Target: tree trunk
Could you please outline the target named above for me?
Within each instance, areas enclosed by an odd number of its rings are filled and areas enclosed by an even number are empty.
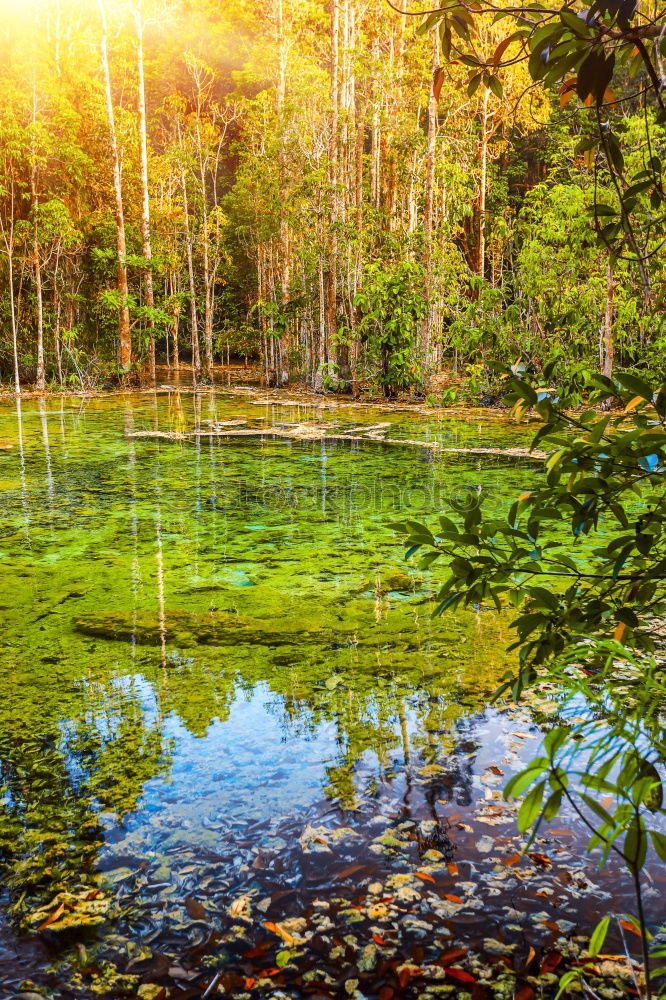
[[[286,90],[286,75],[287,53],[284,30],[283,13],[283,0],[276,0],[276,39],[278,54],[278,78],[276,90],[276,108],[280,131],[279,176],[279,218],[281,302],[284,309],[289,299],[290,264],[289,259],[289,238],[286,214],[286,149],[285,145],[286,131],[283,119]],[[289,335],[286,325],[286,316],[282,316],[283,331],[280,341],[280,350],[279,354],[280,370],[276,374],[277,385],[286,385],[289,381]]]
[[[9,296],[10,300],[10,314],[12,338],[14,389],[16,395],[20,397],[21,391],[18,355],[18,332],[14,283],[14,229],[15,225],[14,216],[14,182],[13,177],[10,182],[11,198],[11,216],[9,224],[9,233],[5,230],[3,234],[5,243],[8,262]]]
[[[37,187],[37,170],[36,137],[35,132],[37,120],[37,100],[36,81],[33,76],[33,109],[32,120],[33,128],[32,151],[30,171],[31,206],[32,214],[33,259],[37,313],[37,334],[36,349],[37,359],[35,388],[39,391],[43,391],[45,386],[44,339],[43,306],[43,300],[39,236],[39,209]]]
[[[365,120],[367,111],[368,99],[366,93],[357,109],[355,163],[355,178],[354,191],[356,215],[356,251],[354,271],[354,283],[353,290],[354,296],[360,290],[362,279],[363,247],[363,178],[365,135]],[[358,393],[358,364],[360,352],[360,345],[355,330],[356,324],[355,309],[352,302],[352,320],[351,324],[354,334],[351,346],[350,358],[352,393],[355,397]]]
[[[612,379],[614,354],[613,337],[614,286],[612,266],[609,260],[607,267],[607,286],[606,305],[601,338],[601,371],[604,376]]]
[[[174,370],[178,372],[180,368],[179,351],[179,323],[181,311],[181,304],[180,300],[174,298],[178,292],[178,284],[176,276],[172,271],[170,278],[170,293],[173,299],[172,310],[172,348],[173,346],[172,361]]]
[[[63,381],[62,360],[61,329],[61,316],[62,308],[59,279],[59,256],[57,256],[54,274],[53,291],[55,318],[54,341],[59,384],[62,388]]]
[[[186,245],[190,299],[191,336],[192,346],[192,360],[195,376],[200,372],[200,358],[196,301],[196,289],[194,273],[192,238],[190,225],[186,178],[184,170],[181,170],[181,182],[183,194],[183,203]]]
[[[337,330],[337,257],[338,253],[337,232],[338,208],[338,175],[339,157],[338,153],[339,107],[339,15],[338,0],[331,0],[331,19],[330,120],[329,178],[331,195],[330,212],[327,311],[327,341],[329,345],[333,343]]]
[[[122,369],[128,372],[132,359],[130,323],[128,299],[128,282],[126,260],[126,242],[121,180],[121,169],[114,114],[109,65],[107,36],[108,32],[104,0],[97,0],[102,24],[102,34],[100,45],[102,68],[105,90],[105,98],[113,173],[115,205],[117,259],[117,285],[120,301],[118,323],[119,347],[119,361]]]
[[[372,49],[372,68],[371,85],[373,107],[371,131],[370,183],[371,204],[375,208],[379,208],[381,181],[380,177],[381,153],[379,101],[376,91],[377,86],[376,77],[376,70],[380,55],[379,40],[375,36]]]
[[[427,311],[422,325],[421,338],[421,350],[425,373],[425,384],[428,380],[432,346],[433,304],[433,246],[435,187],[436,139],[438,123],[436,85],[439,66],[439,34],[437,28],[432,31],[432,71],[428,107],[427,134],[425,206],[424,223],[424,262]]]
[[[149,312],[148,318],[149,340],[148,344],[150,381],[154,383],[156,378],[155,365],[155,322],[153,313],[154,307],[154,296],[152,270],[152,254],[150,224],[150,207],[147,144],[146,110],[145,91],[143,45],[144,26],[139,10],[134,12],[137,35],[138,104],[140,141],[140,156],[142,199],[142,213],[141,222],[144,265],[144,288],[145,304]]]
[[[487,170],[488,148],[488,112],[489,90],[484,87],[482,107],[480,156],[481,166],[479,200],[479,220],[477,256],[479,277],[483,278],[485,274],[486,219]]]

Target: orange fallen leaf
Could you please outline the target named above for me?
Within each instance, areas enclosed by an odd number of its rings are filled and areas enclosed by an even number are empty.
[[[429,881],[435,884],[435,879],[430,875],[426,873],[419,871],[415,871],[414,874],[416,877],[424,881]]]
[[[527,986],[519,990],[515,995],[515,1000],[534,1000],[535,996],[534,990],[531,987]]]
[[[458,865],[452,862],[448,862],[446,867],[449,874],[453,877],[457,876],[459,873]]]
[[[381,936],[377,934],[373,934],[372,937],[373,941],[377,944],[381,946],[385,946],[388,944],[387,943]]]
[[[550,868],[553,864],[552,859],[547,855],[542,853],[536,852],[529,852],[529,857],[536,863],[542,867]]]
[[[402,969],[401,969],[398,975],[398,982],[403,990],[409,982],[410,978],[414,978],[422,975],[422,970],[416,966],[408,966]]]
[[[459,981],[466,982],[477,982],[474,976],[462,969],[455,967],[446,968],[446,975]]]
[[[462,904],[463,900],[458,896],[454,894],[445,894],[445,898],[450,901],[455,903],[459,903]]]
[[[344,879],[356,873],[364,868],[365,866],[361,864],[355,864],[347,867],[339,872],[334,876],[336,880]]]
[[[527,970],[533,960],[536,956],[535,950],[531,945],[525,962],[525,970]]]
[[[467,955],[467,949],[461,948],[454,948],[448,950],[439,957],[434,964],[438,965],[444,968],[451,965],[458,959]]]
[[[65,910],[65,904],[61,903],[46,919],[38,928],[40,931],[47,928],[58,920]]]
[[[295,942],[295,938],[286,929],[271,921],[263,923],[268,930],[277,935],[289,946],[293,945]]]
[[[245,981],[245,988],[247,989],[251,989],[254,985],[256,981],[256,979],[252,977],[248,977]]]
[[[243,958],[249,960],[263,956],[268,949],[273,945],[267,941],[249,950],[243,954]]]
[[[637,936],[642,939],[643,936],[641,931],[632,923],[626,920],[622,919],[619,922],[621,927],[627,931]]]
[[[503,860],[503,863],[507,866],[512,866],[516,864],[521,860],[523,856],[519,853],[516,853]]]
[[[542,976],[552,972],[561,964],[563,956],[559,951],[550,951],[544,958],[540,967],[540,975]]]

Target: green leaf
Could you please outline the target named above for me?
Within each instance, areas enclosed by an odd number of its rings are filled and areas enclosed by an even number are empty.
[[[598,923],[590,939],[589,949],[589,953],[592,957],[598,955],[605,940],[610,922],[610,917],[606,916]]]
[[[627,831],[624,842],[624,853],[628,864],[633,871],[640,871],[645,863],[647,851],[647,837],[642,820],[639,818],[638,820],[634,819]]]
[[[649,402],[653,397],[654,391],[650,385],[646,382],[632,374],[626,373],[621,373],[616,376],[617,381],[624,387],[630,390],[635,396],[639,396]]]
[[[557,1000],[565,994],[569,985],[579,978],[580,972],[577,970],[571,970],[564,974],[560,980],[558,992],[555,997],[555,1000]]]
[[[518,827],[521,833],[526,832],[534,823],[540,814],[546,783],[545,781],[540,781],[528,794],[525,798],[519,810],[517,820]]]
[[[666,862],[666,835],[657,831],[652,830],[650,834],[655,850],[659,858],[664,862]]]
[[[482,78],[482,74],[478,73],[473,76],[469,81],[467,88],[467,94],[471,97],[475,93],[479,86],[481,82]]]

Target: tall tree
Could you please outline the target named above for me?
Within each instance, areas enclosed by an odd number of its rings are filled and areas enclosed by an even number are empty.
[[[150,216],[150,193],[148,169],[148,152],[144,66],[144,35],[146,23],[141,5],[137,5],[133,11],[136,32],[137,48],[138,101],[140,160],[142,199],[141,226],[144,264],[143,280],[149,337],[148,346],[150,379],[154,384],[156,376],[154,298],[152,266],[152,254]]]
[[[116,128],[109,62],[108,43],[108,27],[105,0],[98,0],[101,24],[100,51],[105,94],[105,100],[109,137],[109,143],[112,165],[115,208],[117,265],[119,363],[122,369],[128,371],[132,362],[132,350],[129,309],[129,292],[126,256],[126,244],[125,221],[121,176],[121,163]]]

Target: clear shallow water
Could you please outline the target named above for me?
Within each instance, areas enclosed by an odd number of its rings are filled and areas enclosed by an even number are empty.
[[[486,705],[506,666],[507,624],[490,614],[469,612],[432,622],[427,597],[436,581],[408,564],[386,523],[401,516],[426,517],[483,491],[490,506],[502,509],[536,475],[533,464],[486,456],[438,455],[413,447],[336,442],[172,441],[127,437],[141,430],[190,430],[211,420],[328,421],[343,428],[390,420],[390,436],[476,447],[521,446],[530,435],[500,421],[427,420],[415,414],[261,405],[236,394],[172,392],[90,399],[0,405],[0,442],[14,446],[0,455],[2,668],[0,672],[0,751],[4,791],[0,822],[5,908],[17,925],[62,888],[100,887],[112,904],[108,922],[92,932],[86,947],[110,950],[118,967],[158,977],[154,962],[173,963],[200,940],[189,899],[205,904],[207,925],[224,930],[229,903],[244,892],[271,905],[299,914],[314,896],[399,870],[410,850],[415,864],[428,865],[428,846],[416,832],[403,847],[372,842],[399,822],[449,824],[437,878],[449,890],[495,856],[480,838],[490,835],[505,853],[517,849],[512,816],[491,812],[485,828],[478,809],[498,801],[501,781],[489,767],[515,768],[531,743],[529,716],[506,717]],[[17,938],[6,919],[0,967],[8,982],[42,972],[58,953],[53,935],[42,933],[38,947]],[[457,914],[458,925],[483,938],[506,922],[507,893],[498,887],[482,913]],[[354,829],[334,851],[307,829]],[[454,859],[468,870],[453,877],[445,866]],[[571,869],[576,849],[564,846],[562,860]],[[574,892],[560,916],[580,908]],[[544,918],[545,892],[532,909]],[[234,958],[216,944],[218,961]]]

